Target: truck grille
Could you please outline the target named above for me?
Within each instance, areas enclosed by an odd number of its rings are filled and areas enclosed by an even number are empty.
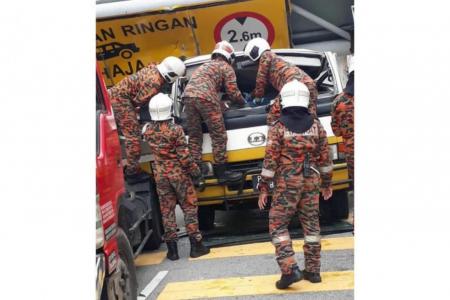
[[[253,169],[261,169],[262,167],[263,161],[262,159],[259,159],[255,160],[251,160],[239,162],[236,162],[228,163],[228,168],[233,171],[237,171],[244,172]]]
[[[254,175],[259,174],[262,167],[263,161],[262,159],[257,159],[259,160],[255,160],[239,162],[229,163],[228,165],[230,170],[242,172],[245,176],[250,170],[250,174]],[[232,184],[228,185],[228,190],[233,191],[241,189],[241,184],[243,190],[247,189],[251,189],[253,187],[252,180],[245,180],[242,183],[234,185]]]

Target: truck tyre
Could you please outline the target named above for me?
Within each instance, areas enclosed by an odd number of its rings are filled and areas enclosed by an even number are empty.
[[[198,209],[198,213],[199,229],[202,230],[210,230],[214,228],[215,210],[213,207],[209,206],[199,206]]]
[[[133,300],[137,299],[137,290],[138,286],[132,248],[123,230],[119,228],[116,235],[119,255],[117,266],[117,270],[121,272],[120,285],[119,284],[120,291],[123,295],[123,297],[116,295],[108,295],[111,296],[107,299],[128,300]]]
[[[345,190],[336,190],[338,191],[333,191],[333,195],[330,202],[332,211],[332,215],[335,220],[338,220],[347,219],[349,215],[349,207],[348,192]]]
[[[319,205],[319,212],[320,218],[319,216],[320,222],[320,224],[325,225],[327,225],[333,223],[333,217],[332,210],[331,199],[325,201],[322,196],[320,196]]]
[[[162,221],[162,217],[160,207],[159,198],[156,189],[156,183],[152,177],[150,180],[150,195],[151,217],[151,222],[153,231],[150,237],[144,247],[144,249],[149,250],[154,250],[159,248],[162,242],[162,239],[164,232]]]

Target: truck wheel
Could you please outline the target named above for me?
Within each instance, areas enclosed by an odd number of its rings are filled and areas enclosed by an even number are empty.
[[[144,247],[144,249],[149,250],[154,250],[159,248],[162,242],[162,238],[164,231],[162,221],[162,217],[160,208],[159,199],[156,189],[156,184],[153,178],[150,181],[150,196],[151,216],[152,220],[151,221],[153,233],[151,235]]]
[[[199,206],[198,209],[198,213],[199,229],[202,230],[210,230],[214,228],[215,210],[213,207],[209,206]]]
[[[133,300],[137,299],[137,290],[138,286],[137,283],[136,270],[134,262],[133,253],[131,246],[123,230],[119,228],[116,235],[118,248],[119,252],[119,257],[117,265],[118,270],[121,272],[120,284],[119,285],[120,291],[123,295],[123,300]],[[119,294],[117,299],[122,299]]]
[[[322,196],[320,196],[319,205],[320,224],[326,225],[330,224],[334,221],[333,218],[332,210],[331,199],[325,201]]]
[[[348,192],[345,190],[340,190],[336,191],[333,191],[333,195],[331,199],[331,206],[333,218],[336,220],[347,219],[349,215],[349,209]]]

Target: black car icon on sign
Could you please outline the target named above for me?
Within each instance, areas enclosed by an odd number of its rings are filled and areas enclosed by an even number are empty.
[[[103,60],[108,59],[114,57],[120,56],[125,59],[128,59],[132,57],[133,53],[139,52],[140,49],[133,43],[127,44],[123,44],[116,42],[112,42],[112,43],[101,45],[96,47],[96,52],[97,60]]]

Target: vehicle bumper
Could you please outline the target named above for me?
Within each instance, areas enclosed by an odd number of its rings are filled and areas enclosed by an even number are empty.
[[[262,172],[260,168],[254,168],[256,169],[251,169],[244,172],[242,181],[237,183],[232,186],[224,185],[218,185],[217,179],[207,179],[205,185],[204,191],[198,193],[198,206],[215,205],[223,205],[227,208],[232,205],[247,202],[258,198],[259,192],[255,192],[251,184],[253,175],[258,175]],[[351,181],[348,177],[347,163],[342,163],[334,164],[333,169],[332,186],[334,191],[349,189]]]

